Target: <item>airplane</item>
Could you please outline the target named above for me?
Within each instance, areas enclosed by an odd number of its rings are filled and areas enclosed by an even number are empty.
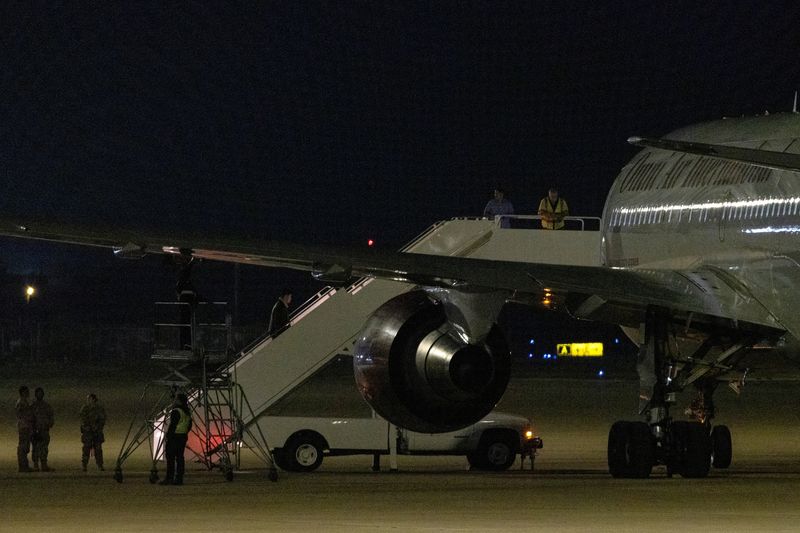
[[[184,236],[89,226],[18,217],[0,219],[0,235],[105,247],[126,258],[153,253],[303,270],[324,281],[343,283],[356,277],[374,277],[410,283],[417,288],[388,300],[369,317],[354,348],[354,371],[358,388],[377,413],[396,424],[420,432],[446,431],[475,422],[491,410],[504,393],[510,374],[510,351],[495,321],[505,303],[512,300],[539,306],[546,294],[549,309],[564,311],[577,318],[617,324],[639,345],[640,421],[616,421],[608,433],[608,466],[613,477],[647,478],[655,465],[665,465],[669,476],[707,477],[711,465],[724,469],[731,463],[731,434],[726,426],[715,425],[714,392],[721,382],[741,386],[748,372],[744,362],[757,345],[800,354],[800,317],[796,302],[800,280],[800,114],[790,113],[717,120],[685,127],[660,138],[632,137],[628,142],[643,149],[619,171],[606,200],[600,227],[600,262],[594,266],[467,258],[202,236]],[[678,420],[669,414],[679,392],[691,386],[699,392],[693,407],[696,421]]]

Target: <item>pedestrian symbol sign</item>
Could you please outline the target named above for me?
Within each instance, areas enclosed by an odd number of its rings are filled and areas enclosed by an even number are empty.
[[[557,344],[557,356],[574,357],[603,357],[603,343],[599,342],[594,342],[590,343],[569,343]]]

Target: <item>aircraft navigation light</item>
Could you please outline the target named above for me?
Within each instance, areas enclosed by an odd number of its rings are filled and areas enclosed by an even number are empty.
[[[368,239],[367,243],[369,247],[372,247],[374,244],[374,240],[372,239]]]
[[[34,296],[36,292],[36,288],[30,285],[26,285],[24,291],[26,298],[26,302],[30,302],[30,298]]]

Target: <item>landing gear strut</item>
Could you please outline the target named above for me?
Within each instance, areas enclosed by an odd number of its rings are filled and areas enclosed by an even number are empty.
[[[665,465],[668,477],[677,474],[689,478],[701,478],[707,476],[712,465],[717,468],[726,468],[731,464],[732,446],[730,431],[726,426],[712,426],[715,413],[713,394],[718,383],[717,378],[720,374],[733,370],[729,362],[739,360],[753,342],[735,343],[714,357],[708,358],[712,348],[718,344],[718,338],[711,336],[689,358],[679,359],[670,354],[667,343],[670,318],[666,310],[651,307],[647,312],[644,333],[644,341],[641,346],[637,365],[640,378],[640,412],[645,418],[644,422],[617,421],[610,429],[608,441],[608,462],[610,474],[616,478],[648,478],[654,465]],[[686,414],[692,415],[693,420],[674,420],[670,415],[670,407],[676,403],[677,393],[691,383],[698,389],[698,397],[687,410]]]

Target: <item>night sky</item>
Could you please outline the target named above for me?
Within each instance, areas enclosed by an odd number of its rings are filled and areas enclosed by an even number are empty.
[[[624,142],[629,135],[662,135],[687,124],[724,117],[791,110],[794,93],[800,86],[800,4],[789,2],[354,2],[282,2],[252,3],[49,3],[39,12],[27,3],[4,3],[0,10],[0,210],[5,213],[28,213],[83,221],[247,234],[272,239],[362,246],[370,236],[381,246],[397,248],[438,219],[480,214],[496,183],[504,186],[518,213],[532,213],[548,187],[557,184],[574,214],[599,216],[608,189],[620,167],[637,151]],[[0,240],[0,258],[12,271],[51,270],[59,276],[77,262],[85,272],[131,268],[114,266],[107,252],[6,240]],[[270,284],[249,273],[251,289],[272,300]]]

